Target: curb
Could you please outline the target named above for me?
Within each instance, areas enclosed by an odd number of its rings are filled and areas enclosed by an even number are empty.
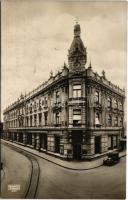
[[[14,147],[24,150],[22,151],[25,151],[35,156],[37,156],[43,159],[56,165],[69,170],[78,171],[84,171],[93,169],[98,168],[102,166],[104,165],[102,164],[98,165],[94,167],[86,168],[87,169],[83,168],[82,169],[67,167],[62,165],[50,160],[50,159],[45,158],[41,156],[27,150],[25,150],[19,147],[15,147],[17,146]],[[127,155],[122,155],[124,156],[120,156],[120,158],[125,156]],[[15,145],[8,143],[13,146]],[[5,142],[6,144],[6,141]]]

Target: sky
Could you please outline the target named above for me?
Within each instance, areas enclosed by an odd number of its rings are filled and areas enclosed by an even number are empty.
[[[2,96],[2,110],[19,98],[22,93],[29,92],[48,79],[52,69],[54,75],[63,65],[65,61],[68,64],[67,54],[73,39],[73,30],[76,19],[77,19],[81,27],[81,37],[84,44],[87,48],[87,57],[88,61],[85,67],[87,68],[91,60],[93,70],[101,75],[102,70],[105,70],[107,79],[113,83],[120,86],[122,88],[126,86],[126,6],[126,2],[108,2],[62,1],[25,0],[4,0],[2,3],[2,22],[1,26],[2,30],[2,54],[1,52],[2,60],[1,74]]]

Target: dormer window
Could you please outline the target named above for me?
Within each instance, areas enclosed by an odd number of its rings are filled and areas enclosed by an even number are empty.
[[[73,85],[73,98],[80,98],[81,96],[81,85],[79,84],[75,85]]]

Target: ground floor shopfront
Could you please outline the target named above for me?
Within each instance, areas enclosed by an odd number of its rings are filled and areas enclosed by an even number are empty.
[[[64,159],[73,160],[82,160],[91,159],[104,153],[106,153],[110,150],[119,149],[121,133],[121,130],[83,130],[79,129],[77,130],[73,129],[53,130],[35,130],[21,129],[19,130],[14,130],[4,131],[3,135],[3,139],[9,140],[13,142],[19,143],[19,144],[28,146],[35,149],[39,151],[45,152],[52,155],[57,156]]]

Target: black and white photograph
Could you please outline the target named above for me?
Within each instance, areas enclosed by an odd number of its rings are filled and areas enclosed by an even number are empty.
[[[127,1],[84,1],[26,0],[3,0],[1,3],[1,118],[0,122],[1,136],[1,198],[4,199],[116,199],[126,199],[126,157],[127,129],[127,43]]]

